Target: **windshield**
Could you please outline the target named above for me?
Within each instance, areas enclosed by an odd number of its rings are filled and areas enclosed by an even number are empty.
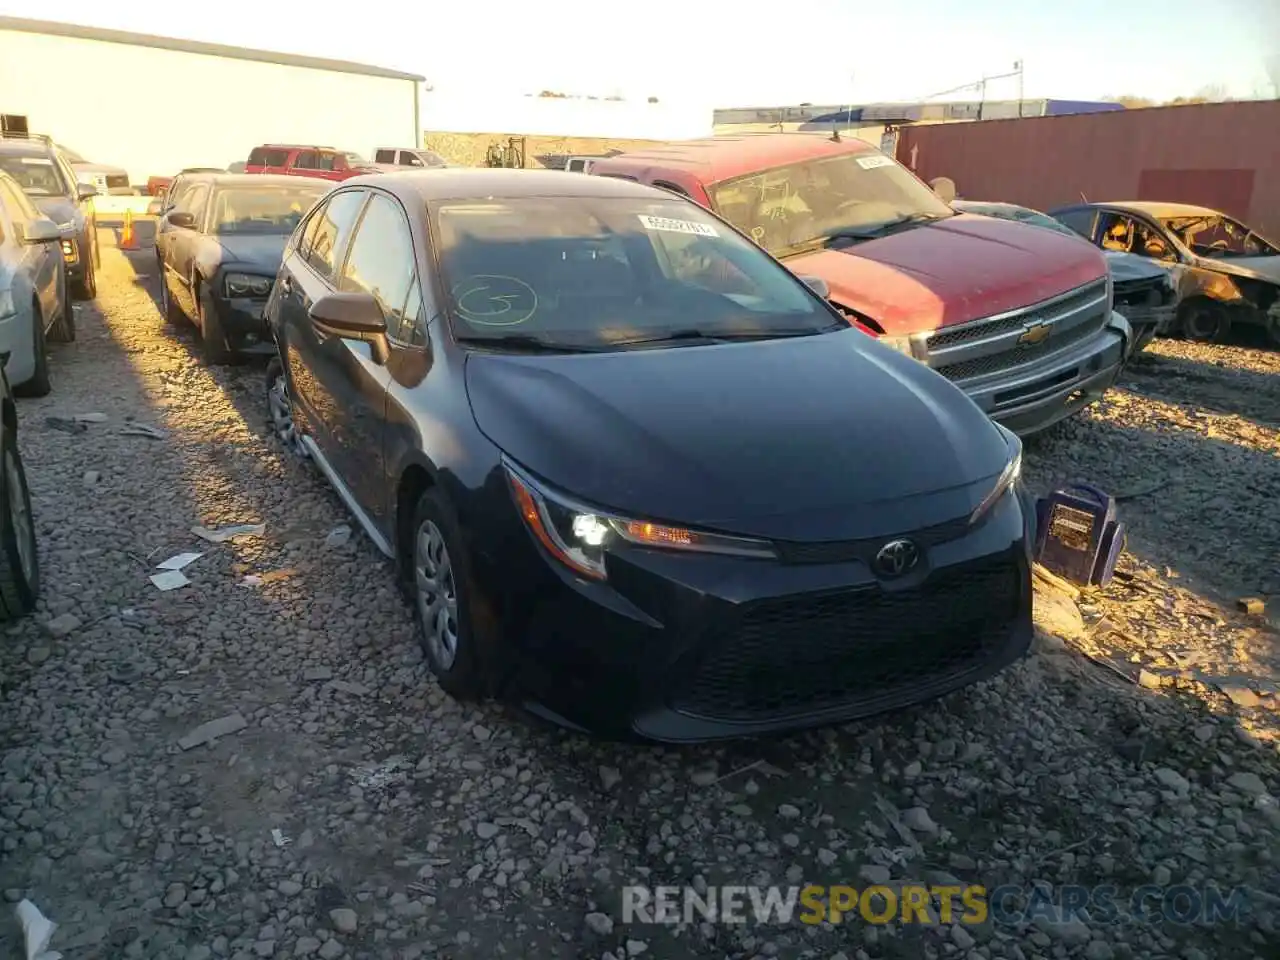
[[[22,188],[26,194],[32,197],[44,197],[65,196],[70,193],[70,187],[65,182],[60,172],[50,159],[42,156],[22,156],[0,154],[0,169],[11,175]]]
[[[455,336],[465,341],[603,349],[622,349],[644,343],[708,341],[802,335],[846,328],[799,281],[701,208],[675,199],[557,197],[447,202],[433,206],[440,261]]]
[[[893,160],[877,152],[868,151],[802,162],[731,180],[713,186],[710,191],[715,208],[723,216],[775,256],[786,256],[825,239],[843,235],[874,233],[875,229],[952,217],[954,211],[917,178]]]
[[[1271,256],[1280,255],[1280,250],[1238,222],[1223,215],[1165,218],[1161,223],[1185,246],[1199,256],[1221,258]]]
[[[296,187],[249,187],[218,190],[213,199],[212,232],[218,234],[291,234],[308,210],[326,191],[326,187],[313,187],[304,183]]]

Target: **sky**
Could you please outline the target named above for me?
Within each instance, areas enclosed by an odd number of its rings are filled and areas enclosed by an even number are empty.
[[[0,0],[0,13],[361,62],[423,74],[436,90],[490,97],[550,90],[580,95],[646,97],[717,107],[915,101],[1024,66],[1024,96],[1087,100],[1127,94],[1165,100],[1217,85],[1236,97],[1272,95],[1267,58],[1280,58],[1280,0],[900,0],[878,3],[855,0],[793,0],[783,6],[761,0],[649,0],[635,6],[501,0],[374,5],[226,0],[213,4],[185,0],[138,0],[116,5],[94,0]],[[989,81],[986,95],[993,100],[1018,97],[1018,80],[1013,77]],[[973,86],[942,99],[977,99]]]

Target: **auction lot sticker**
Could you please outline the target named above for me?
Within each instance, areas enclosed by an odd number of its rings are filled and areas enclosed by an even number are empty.
[[[718,237],[718,232],[708,224],[691,221],[644,215],[637,215],[647,230],[662,231],[713,237]]]
[[[886,156],[873,156],[857,158],[858,165],[864,169],[873,169],[881,167],[891,166],[895,163],[892,159]]]

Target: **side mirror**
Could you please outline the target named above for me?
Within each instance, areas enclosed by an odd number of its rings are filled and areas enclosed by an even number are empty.
[[[313,303],[309,310],[310,319],[317,330],[330,336],[361,341],[369,344],[376,362],[385,363],[389,354],[386,336],[387,328],[386,321],[380,306],[372,295],[365,293],[333,293],[321,297]]]
[[[93,198],[99,195],[99,192],[94,185],[80,182],[77,186],[77,197],[79,201],[85,201]]]
[[[816,294],[823,299],[828,299],[830,295],[830,291],[828,283],[823,278],[815,276],[800,276],[799,279]]]
[[[195,224],[195,217],[192,213],[180,211],[173,211],[167,215],[166,220],[171,226],[189,229],[194,228]]]
[[[25,228],[22,239],[25,244],[37,244],[59,242],[62,238],[60,228],[51,220],[44,217],[33,219]]]

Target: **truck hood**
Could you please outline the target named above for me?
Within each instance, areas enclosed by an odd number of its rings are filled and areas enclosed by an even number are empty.
[[[1246,257],[1226,259],[1201,258],[1200,264],[1208,269],[1234,276],[1264,280],[1280,285],[1280,256],[1271,256],[1267,257]]]
[[[471,352],[464,367],[467,393],[478,428],[507,456],[561,490],[591,504],[629,516],[711,528],[747,536],[800,541],[856,539],[890,535],[961,517],[978,504],[1007,462],[1010,450],[1004,436],[958,388],[917,362],[850,328],[829,334],[761,342],[553,356]]]
[[[794,274],[819,276],[828,283],[832,300],[873,320],[889,336],[925,332],[1029,306],[1105,276],[1108,269],[1100,251],[1079,239],[1036,226],[976,215],[959,215],[838,250],[829,249],[785,259],[784,263]]]

